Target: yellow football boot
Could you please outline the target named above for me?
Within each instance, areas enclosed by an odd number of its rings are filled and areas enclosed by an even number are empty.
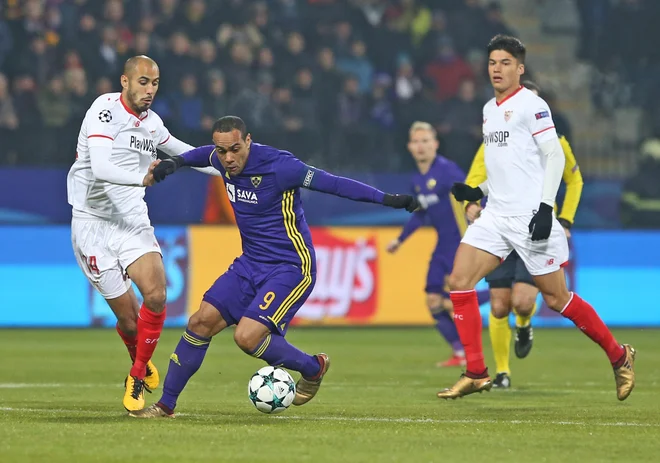
[[[616,384],[617,394],[618,400],[623,401],[630,395],[635,385],[635,379],[634,364],[636,351],[631,345],[624,344],[623,346],[626,352],[626,357],[622,366],[614,369],[614,373]]]
[[[152,391],[156,389],[159,385],[160,380],[158,371],[150,359],[146,366],[146,374],[144,380],[144,386],[147,392],[151,393]]]
[[[296,393],[292,404],[298,406],[308,402],[317,394],[324,376],[327,372],[330,366],[330,359],[325,353],[315,355],[320,365],[320,372],[316,377],[309,379],[302,377],[299,379],[296,385]]]
[[[125,392],[123,400],[123,404],[126,410],[130,412],[143,409],[145,405],[144,390],[144,381],[129,375],[125,381]]]
[[[488,375],[484,378],[474,379],[468,377],[463,373],[456,384],[450,388],[445,389],[437,393],[437,397],[443,399],[454,399],[478,392],[489,391],[492,387],[492,383],[491,379]]]

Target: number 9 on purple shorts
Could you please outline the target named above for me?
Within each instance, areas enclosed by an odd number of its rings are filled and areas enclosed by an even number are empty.
[[[237,324],[242,317],[248,317],[262,323],[272,331],[285,335],[292,319],[311,293],[315,283],[315,274],[303,274],[302,270],[290,264],[270,265],[248,261],[245,257],[237,258],[227,271],[216,280],[203,296],[203,300],[214,306],[229,325]]]

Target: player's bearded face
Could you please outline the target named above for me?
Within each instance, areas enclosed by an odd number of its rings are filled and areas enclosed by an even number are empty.
[[[489,57],[488,70],[492,86],[498,92],[504,92],[512,87],[518,87],[520,84],[520,77],[524,72],[524,65],[509,53],[503,50],[493,50]]]
[[[155,66],[137,65],[134,73],[127,79],[127,85],[126,92],[131,105],[138,113],[145,111],[149,109],[158,90],[159,84],[159,69]]]
[[[251,141],[251,135],[248,133],[244,140],[240,131],[234,129],[230,132],[213,132],[213,140],[215,147],[215,152],[218,159],[226,171],[231,176],[235,176],[241,173],[244,168],[248,158]]]
[[[429,130],[415,130],[410,136],[408,148],[415,160],[419,162],[429,161],[434,157],[438,149],[438,142],[433,133]]]

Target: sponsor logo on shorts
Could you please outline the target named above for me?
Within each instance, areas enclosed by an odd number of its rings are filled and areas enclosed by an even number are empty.
[[[547,260],[546,265],[547,266],[552,266],[554,264],[555,260],[554,258],[551,258]]]

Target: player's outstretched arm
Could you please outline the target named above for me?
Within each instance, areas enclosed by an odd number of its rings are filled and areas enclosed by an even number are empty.
[[[137,171],[130,171],[118,166],[111,161],[112,149],[113,144],[112,140],[102,138],[94,141],[94,144],[89,147],[90,160],[92,173],[97,180],[103,181],[117,185],[134,186],[148,186],[153,184],[151,177],[151,172],[145,175]]]
[[[417,199],[410,195],[387,194],[371,186],[349,178],[334,175],[307,165],[293,156],[283,154],[277,173],[277,181],[283,190],[300,187],[362,202],[369,202],[379,204],[398,209],[405,209],[410,213],[420,208]]]
[[[158,151],[165,153],[165,156],[159,156],[163,161],[174,157],[195,149],[194,147],[178,139],[170,134],[166,130],[166,139],[158,145]],[[223,174],[210,164],[204,166],[196,166],[190,165],[193,169],[206,174],[218,176]],[[169,166],[171,171],[171,166]]]
[[[154,170],[154,178],[156,182],[160,182],[180,168],[186,166],[203,169],[212,167],[211,158],[214,148],[211,144],[201,147],[195,148],[178,155],[172,156],[168,159],[163,160]]]

